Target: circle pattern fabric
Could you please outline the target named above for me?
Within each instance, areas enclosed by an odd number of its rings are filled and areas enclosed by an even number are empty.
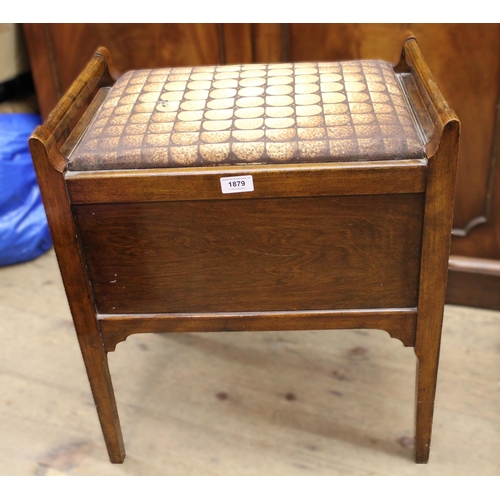
[[[109,92],[83,137],[69,158],[69,170],[94,170],[252,164],[350,162],[423,158],[426,152],[391,64],[380,61],[349,61],[343,62],[236,65],[232,66],[188,67],[130,71],[121,77]]]

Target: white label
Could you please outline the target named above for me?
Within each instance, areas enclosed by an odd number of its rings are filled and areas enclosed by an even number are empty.
[[[222,193],[226,194],[235,193],[246,192],[250,192],[254,191],[253,177],[250,174],[245,176],[240,176],[220,178]]]

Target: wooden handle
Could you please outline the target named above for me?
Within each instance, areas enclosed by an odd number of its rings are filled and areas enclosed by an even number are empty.
[[[425,61],[415,38],[412,34],[409,34],[403,46],[402,54],[400,63],[395,68],[396,73],[403,73],[410,72],[413,76],[423,102],[432,121],[434,126],[433,132],[426,147],[428,157],[433,156],[438,149],[444,129],[449,124],[453,122],[458,122],[458,118],[452,109],[451,110],[440,91],[437,83]]]
[[[31,139],[43,142],[53,167],[62,172],[66,165],[66,160],[61,153],[61,140],[67,137],[88,105],[96,90],[104,86],[112,84],[114,80],[110,73],[112,64],[108,49],[100,47],[84,69],[59,102],[43,124],[38,127],[32,134]]]

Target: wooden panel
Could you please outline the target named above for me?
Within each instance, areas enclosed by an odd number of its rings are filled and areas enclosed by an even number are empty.
[[[323,23],[317,24],[299,23],[301,24],[291,24],[289,28],[289,42],[290,60],[295,61],[308,61],[312,60],[327,61],[334,61],[353,60],[365,58],[370,59],[383,59],[396,64],[399,60],[403,38],[402,33],[404,28],[399,24],[327,24]]]
[[[452,253],[458,255],[463,256],[472,257],[471,268],[475,268],[474,259],[478,258],[491,260],[495,258],[497,266],[500,266],[500,157],[499,153],[500,139],[500,105],[498,108],[498,120],[495,135],[495,146],[492,153],[491,164],[485,202],[485,215],[474,221],[479,223],[465,232],[465,236],[457,236],[452,239]],[[457,203],[462,202],[458,198]],[[463,290],[467,294],[467,288]]]
[[[62,88],[66,88],[72,82],[75,72],[82,68],[97,46],[104,45],[111,53],[116,70],[121,74],[129,69],[214,64],[219,63],[219,48],[216,24],[105,24],[101,24],[50,24],[48,29],[52,38],[55,62],[57,66]]]
[[[104,46],[110,50],[117,70],[117,76],[127,70],[158,67],[266,62],[280,62],[283,58],[283,27],[277,23],[250,24],[178,23],[125,24],[121,23],[78,23],[38,24],[26,23],[24,29],[41,112],[45,118],[81,70],[98,46]]]
[[[248,23],[241,23],[239,24],[223,24],[219,26],[223,36],[223,50],[224,58],[222,61],[223,64],[229,64],[254,63],[254,55],[252,39],[252,25]]]
[[[447,301],[449,303],[494,309],[500,309],[500,263],[496,260],[481,259],[456,256],[451,256],[449,269]]]
[[[413,307],[416,303],[421,232],[422,194],[409,195],[212,201],[74,206],[80,231],[90,278],[93,283],[99,313],[134,313],[293,310],[395,307]]]
[[[24,32],[29,53],[30,62],[36,93],[38,104],[42,118],[46,118],[62,96],[62,92],[60,88],[53,62],[52,52],[47,42],[47,38],[44,25],[38,24],[24,24]]]
[[[500,277],[496,275],[489,275],[477,273],[470,273],[454,270],[450,270],[448,278],[447,303],[472,307],[500,310]]]
[[[91,57],[98,46],[104,46],[109,49],[118,75],[130,69],[199,65],[212,65],[221,63],[218,26],[214,23],[188,24],[169,23],[143,24],[97,23],[59,23],[57,24],[25,24],[24,26],[41,112],[44,117],[51,111]]]
[[[221,191],[220,178],[226,176],[252,175],[254,186],[254,191],[238,194],[238,198],[263,198],[301,196],[316,196],[406,193],[423,192],[425,188],[425,174],[426,162],[422,160],[409,160],[398,162],[373,162],[366,164],[291,165],[271,166],[253,166],[216,168],[210,167],[199,168],[155,169],[70,173],[66,177],[69,194],[73,204],[124,202],[221,199],[229,197]]]
[[[253,44],[254,62],[259,63],[275,63],[285,61],[285,52],[283,44],[287,44],[287,39],[285,38],[286,32],[283,25],[276,23],[261,23],[257,24],[253,24],[252,39]]]
[[[218,25],[219,33],[219,37],[221,41],[220,54],[220,64],[232,64],[267,63],[280,62],[283,60],[282,39],[283,26],[278,23],[225,23]]]

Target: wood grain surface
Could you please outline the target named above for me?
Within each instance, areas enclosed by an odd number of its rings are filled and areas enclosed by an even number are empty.
[[[107,358],[95,313],[93,294],[82,259],[79,243],[76,238],[75,224],[63,174],[66,164],[58,146],[77,124],[78,118],[86,109],[89,101],[100,85],[111,80],[108,69],[110,65],[109,56],[105,48],[96,53],[78,79],[73,83],[65,96],[43,124],[36,128],[29,139],[29,146],[51,234],[83,358],[111,463],[123,463],[125,451],[115,398]]]
[[[391,337],[399,339],[405,347],[415,346],[416,308],[392,308],[388,309],[338,310],[270,312],[201,313],[191,314],[181,313],[112,315],[98,314],[98,320],[105,348],[109,352],[114,351],[118,343],[124,341],[131,335],[141,333],[151,333],[207,331],[271,331],[323,329],[349,329],[374,328],[386,331]]]
[[[402,195],[234,200],[152,203],[77,205],[74,210],[98,312],[107,314],[134,313],[255,311],[405,307],[415,307],[417,298],[423,196],[416,194]]]
[[[206,200],[227,199],[227,194],[221,192],[220,178],[230,176],[252,175],[254,191],[242,192],[238,193],[238,199],[316,196],[421,193],[425,190],[426,160],[408,160],[388,162],[372,162],[368,165],[356,163],[333,163],[328,165],[308,164],[274,166],[243,166],[208,168],[199,167],[195,172],[191,167],[171,169],[149,169],[76,173],[70,172],[65,175],[69,195],[73,204],[115,203],[153,202],[189,200]]]

